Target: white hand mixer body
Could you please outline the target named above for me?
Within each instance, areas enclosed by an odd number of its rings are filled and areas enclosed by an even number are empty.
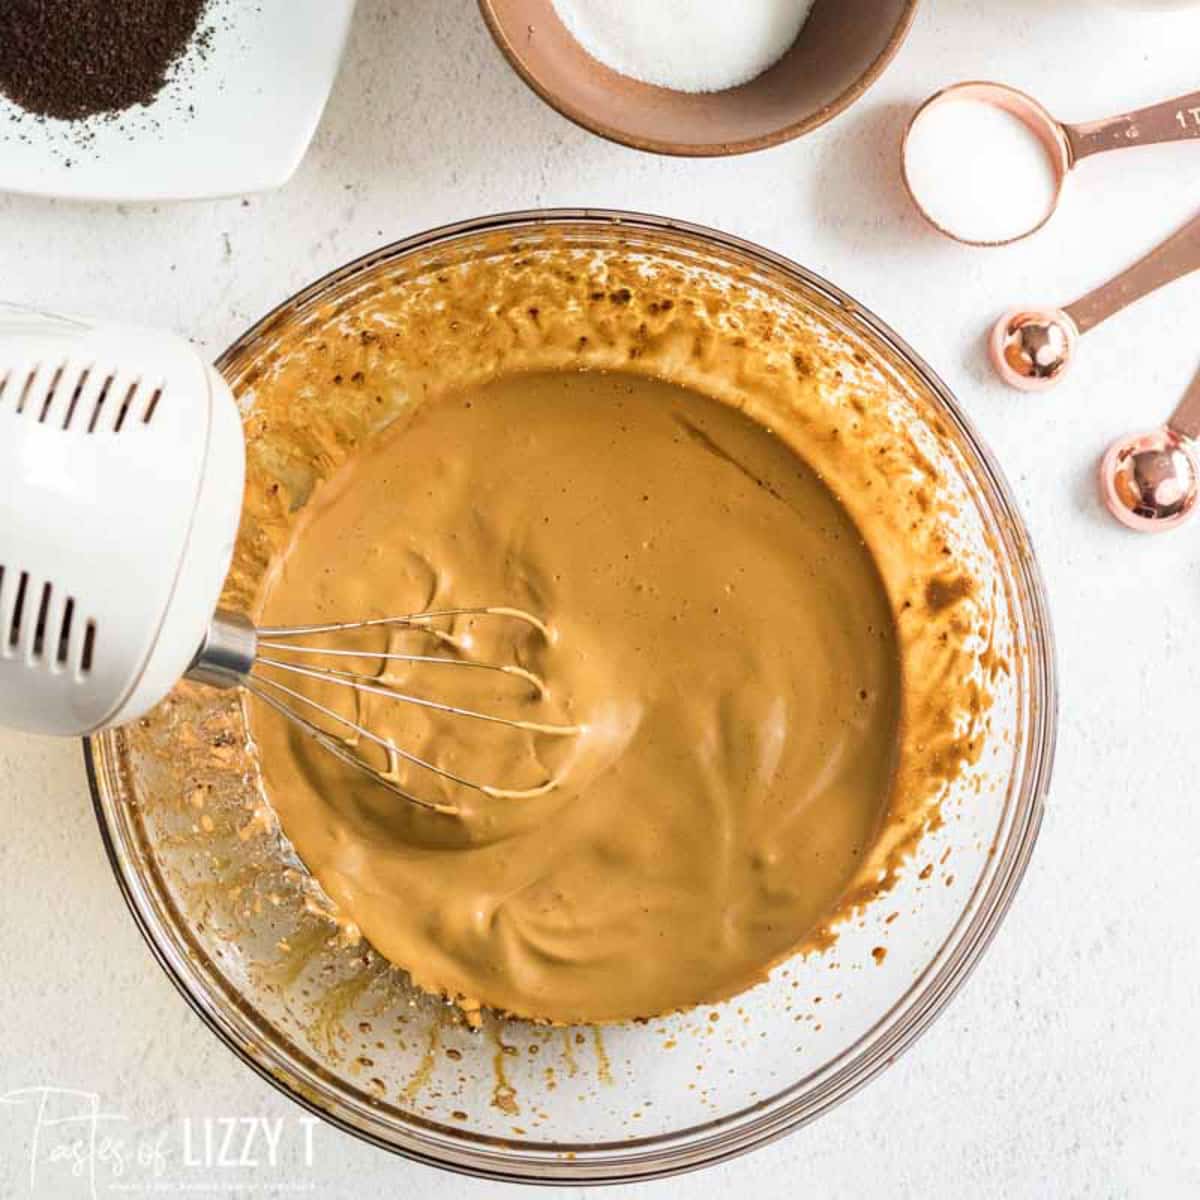
[[[244,448],[239,411],[227,384],[185,339],[155,330],[95,323],[0,304],[0,724],[37,733],[79,736],[133,720],[157,703],[188,669],[207,633],[230,562],[242,507]]]

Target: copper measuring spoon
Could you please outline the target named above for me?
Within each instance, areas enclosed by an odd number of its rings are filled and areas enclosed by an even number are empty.
[[[1100,462],[1100,484],[1102,497],[1110,512],[1124,525],[1140,532],[1158,532],[1177,527],[1193,514],[1200,489],[1200,460],[1197,456],[1196,441],[1200,436],[1200,376],[1199,372],[1163,427],[1145,433],[1130,435],[1113,443]]]
[[[1007,311],[994,326],[989,339],[990,359],[1001,378],[1011,386],[1023,390],[1044,390],[1058,383],[1071,366],[1080,336],[1152,292],[1200,268],[1200,216],[1196,217],[1149,253],[1109,281],[1062,308],[1025,308]]]
[[[1143,108],[1098,121],[1076,124],[1060,123],[1038,100],[1008,85],[983,81],[969,81],[947,87],[927,99],[911,118],[903,143],[904,183],[918,211],[932,226],[953,239],[969,245],[1007,245],[1030,235],[1045,225],[1058,207],[1066,177],[1079,161],[1099,153],[1136,146],[1200,138],[1200,92],[1195,92]],[[1057,181],[1048,209],[1028,230],[998,241],[984,241],[961,236],[932,218],[909,185],[908,150],[914,128],[932,108],[958,100],[969,100],[989,104],[1018,118],[1036,137],[1048,153]]]

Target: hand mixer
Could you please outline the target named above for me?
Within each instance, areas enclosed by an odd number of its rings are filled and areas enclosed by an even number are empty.
[[[387,670],[395,662],[435,664],[507,675],[536,700],[546,694],[544,680],[517,664],[480,662],[441,624],[457,618],[518,622],[549,642],[554,634],[537,616],[518,608],[485,605],[333,623],[256,629],[248,617],[216,608],[238,530],[244,480],[244,449],[239,411],[227,384],[185,339],[155,331],[79,320],[0,303],[0,724],[32,732],[78,737],[128,722],[148,711],[183,677],[221,688],[244,687],[334,755],[411,802],[443,812],[449,808],[401,785],[401,763],[493,797],[517,798],[541,795],[557,785],[554,777],[522,789],[470,780],[404,750],[359,721],[290,686],[305,679],[349,689],[358,697],[368,695],[539,735],[566,737],[581,733],[582,726],[504,716],[400,691],[388,682]],[[325,645],[329,636],[375,629],[410,631],[443,652],[416,654]],[[387,766],[374,766],[359,748],[370,746]]]

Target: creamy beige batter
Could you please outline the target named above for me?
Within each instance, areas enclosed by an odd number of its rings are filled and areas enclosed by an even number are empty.
[[[243,863],[262,893],[252,902],[328,915],[352,941],[361,933],[429,990],[472,1004],[563,1020],[640,1015],[737,991],[783,957],[830,947],[843,923],[890,889],[945,806],[967,804],[993,750],[989,709],[1006,676],[1003,581],[994,572],[953,433],[902,361],[847,328],[818,296],[779,303],[771,282],[735,264],[722,279],[658,240],[647,254],[636,232],[592,237],[552,231],[493,235],[366,268],[267,325],[225,364],[246,411],[247,481],[242,525],[223,602],[263,621],[355,616],[471,599],[526,604],[554,622],[553,646],[512,626],[475,624],[473,654],[517,660],[547,676],[550,698],[531,705],[517,680],[490,690],[469,673],[396,675],[400,686],[588,726],[579,740],[513,740],[367,704],[404,745],[493,784],[529,785],[564,772],[561,788],[535,801],[501,802],[423,782],[422,795],[463,805],[462,818],[423,812],[351,776],[312,747],[297,748],[256,706],[248,715],[262,753],[226,762],[243,729],[237,709],[214,710],[211,691],[187,688],[141,736],[165,747],[185,798],[202,779],[215,863]],[[209,704],[198,741],[183,715]],[[674,661],[663,649],[678,634],[688,649]],[[289,936],[277,953],[304,959]],[[840,587],[862,606],[835,602]]]
[[[565,1022],[628,1019],[728,997],[762,979],[768,966],[804,942],[837,905],[874,839],[889,800],[899,721],[900,665],[892,615],[875,563],[845,509],[788,445],[728,406],[676,386],[629,374],[559,372],[509,376],[428,404],[326,483],[309,503],[270,585],[260,620],[275,625],[484,604],[520,605],[548,621],[553,642],[508,617],[459,618],[440,627],[471,643],[462,652],[420,632],[392,635],[390,649],[519,664],[546,678],[543,700],[518,679],[439,666],[393,666],[387,680],[403,691],[512,716],[585,726],[578,738],[555,738],[489,726],[371,697],[358,715],[399,746],[473,780],[515,789],[561,780],[547,796],[515,800],[481,795],[414,767],[402,772],[405,788],[458,809],[455,816],[419,809],[352,771],[271,715],[255,714],[266,786],[287,835],[346,919],[425,987],[519,1014]],[[350,712],[345,695],[311,685],[304,689]]]

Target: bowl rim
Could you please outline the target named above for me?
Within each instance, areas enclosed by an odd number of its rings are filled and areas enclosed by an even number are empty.
[[[1045,587],[1029,535],[1007,479],[942,380],[888,325],[827,280],[781,255],[733,235],[692,223],[636,212],[596,208],[515,210],[443,225],[370,251],[305,286],[253,323],[215,360],[218,370],[311,298],[383,261],[469,236],[577,224],[683,235],[744,256],[823,296],[869,329],[919,376],[943,406],[942,414],[970,446],[977,467],[1006,521],[1010,569],[1029,612],[1027,743],[1019,765],[1023,785],[1005,804],[1011,808],[990,880],[982,877],[942,945],[903,996],[834,1062],[794,1082],[785,1091],[803,1090],[768,1111],[741,1110],[732,1129],[729,1115],[663,1135],[622,1142],[618,1153],[601,1146],[551,1145],[517,1155],[488,1138],[453,1146],[416,1128],[403,1132],[403,1145],[322,1106],[288,1081],[287,1062],[275,1065],[247,1039],[243,1012],[231,1016],[195,987],[197,966],[156,934],[156,912],[141,878],[132,872],[107,816],[101,779],[120,769],[96,734],[82,739],[85,769],[102,840],[120,892],[155,959],[196,1014],[241,1061],[291,1100],[345,1133],[413,1161],[475,1177],[548,1186],[613,1184],[664,1178],[729,1160],[804,1126],[848,1098],[899,1058],[927,1029],[969,977],[1007,914],[1028,864],[1039,832],[1054,762],[1058,720],[1057,674],[1053,632]],[[804,1085],[834,1069],[811,1091]],[[603,1159],[586,1153],[599,1148]],[[583,1151],[565,1158],[563,1150]]]
[[[814,113],[766,134],[730,142],[684,143],[633,136],[565,100],[545,86],[527,66],[500,25],[494,10],[494,0],[477,0],[480,13],[493,40],[517,76],[546,104],[575,125],[612,142],[646,152],[669,156],[694,158],[732,156],[754,152],[787,142],[815,130],[839,115],[864,95],[883,73],[898,53],[913,25],[920,0],[903,0],[904,8],[884,47],[857,79]]]

